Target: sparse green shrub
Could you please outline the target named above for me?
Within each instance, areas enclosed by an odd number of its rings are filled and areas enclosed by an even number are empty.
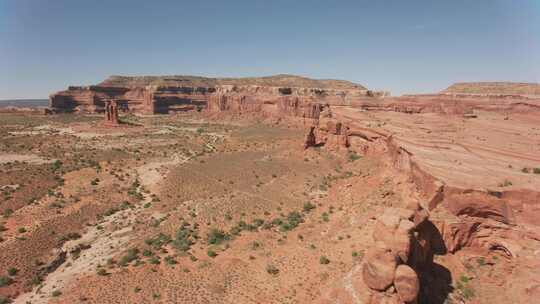
[[[62,293],[62,292],[58,290],[54,290],[52,293],[52,296],[55,297],[59,297]]]
[[[13,214],[13,210],[10,208],[8,208],[4,210],[3,215],[3,216],[7,218],[8,217],[12,215]]]
[[[348,155],[348,158],[350,162],[353,162],[361,158],[361,156],[359,156],[356,152],[352,151],[350,151]]]
[[[288,231],[292,230],[297,227],[300,223],[304,222],[302,215],[298,212],[297,211],[293,211],[288,214],[286,220],[280,224],[280,230],[283,231]]]
[[[97,274],[101,276],[106,276],[108,274],[106,270],[104,268],[100,268],[97,270]]]
[[[264,220],[260,219],[257,219],[253,220],[253,221],[252,225],[257,228],[262,226],[264,224]]]
[[[13,284],[13,279],[7,276],[0,276],[0,287],[2,287],[10,285],[12,282]]]
[[[208,234],[208,244],[217,245],[218,245],[225,241],[230,239],[230,237],[228,234],[221,230],[213,228],[210,231]]]
[[[9,276],[14,276],[18,273],[18,269],[13,267],[10,267],[7,272]]]
[[[198,238],[197,232],[193,229],[189,229],[189,224],[185,222],[182,225],[177,231],[175,240],[173,240],[172,244],[175,249],[182,251],[188,251]]]
[[[317,207],[310,202],[306,202],[303,207],[303,211],[306,212],[310,212],[311,210],[316,208]]]
[[[124,267],[126,266],[133,261],[137,259],[138,259],[138,255],[139,251],[137,248],[130,248],[124,256],[122,256],[119,262],[119,265]]]
[[[479,257],[478,259],[477,257],[477,262],[479,266],[485,266],[486,264],[485,259],[483,257]]]
[[[319,260],[320,264],[321,264],[325,265],[330,263],[330,261],[327,257],[323,255],[324,256],[321,256]]]
[[[328,222],[329,220],[329,216],[327,212],[323,212],[322,216],[321,214],[322,219],[324,222]]]
[[[151,264],[155,265],[160,264],[160,261],[159,257],[155,256],[152,257],[148,260],[150,264]]]
[[[475,292],[469,285],[469,278],[466,277],[462,275],[459,281],[457,282],[456,287],[460,294],[462,295],[464,299],[469,300],[475,296]]]
[[[217,255],[218,254],[214,251],[210,249],[207,250],[207,255],[212,258],[216,257]]]
[[[178,263],[177,262],[174,258],[175,257],[170,256],[166,256],[164,259],[166,263],[166,264],[170,265],[174,265]]]
[[[275,266],[271,264],[268,264],[266,267],[267,274],[268,273],[272,275],[277,275],[279,273],[279,269]]]
[[[60,160],[56,160],[56,161],[52,163],[52,170],[55,171],[59,170],[62,166],[62,162]]]
[[[534,174],[540,174],[540,167],[536,167],[538,168],[534,168],[533,171]]]
[[[34,275],[30,281],[30,284],[34,286],[37,285],[41,284],[43,279],[42,278],[40,275],[35,275],[35,277]]]

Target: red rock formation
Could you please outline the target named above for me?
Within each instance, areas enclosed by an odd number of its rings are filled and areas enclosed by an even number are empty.
[[[316,146],[317,143],[316,143],[315,128],[316,127],[313,126],[309,127],[308,132],[307,131],[304,147],[304,149],[309,149],[307,148],[312,147]]]
[[[237,79],[221,78],[223,79],[183,76],[157,77],[125,77],[115,76],[110,78],[98,85],[82,87],[70,87],[66,90],[51,95],[49,105],[52,110],[58,112],[86,112],[90,113],[103,112],[106,100],[116,100],[124,111],[152,114],[207,109],[212,112],[231,111],[262,111],[265,105],[270,105],[269,110],[280,115],[285,115],[308,118],[315,118],[321,110],[321,104],[327,103],[336,104],[348,104],[363,98],[374,99],[366,96],[368,91],[363,87],[350,82],[333,80],[316,80],[288,75],[279,75],[270,77]],[[376,93],[371,95],[380,96]]]
[[[430,244],[434,236],[424,232],[422,227],[431,224],[426,216],[422,215],[423,209],[413,205],[413,209],[397,208],[387,208],[383,214],[378,217],[373,234],[373,238],[376,242],[374,246],[370,247],[365,255],[362,267],[362,283],[356,285],[356,294],[364,294],[363,298],[369,298],[371,303],[389,302],[396,303],[415,303],[420,290],[419,274],[430,268],[432,252],[431,247],[418,244],[425,243]],[[372,290],[367,291],[360,288],[364,284]],[[421,222],[413,223],[415,219],[423,218]]]
[[[415,271],[410,267],[406,265],[399,265],[395,271],[394,284],[396,290],[398,295],[399,299],[403,302],[409,303],[415,301],[419,292],[420,287],[420,283],[417,275]]]
[[[120,124],[119,120],[118,109],[118,105],[116,101],[107,101],[105,107],[105,125],[110,126],[117,126]]]
[[[303,110],[300,112],[302,117],[311,121],[311,125],[307,128],[309,129],[305,144],[306,148],[319,145],[324,146],[328,149],[335,150],[347,149],[350,145],[349,138],[349,127],[337,119],[333,118],[330,105],[326,104],[326,105],[308,102],[310,103],[304,103]],[[299,109],[297,99],[292,104],[288,103],[290,109]],[[299,112],[292,112],[297,114]]]

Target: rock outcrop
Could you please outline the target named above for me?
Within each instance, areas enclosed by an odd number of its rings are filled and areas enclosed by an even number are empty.
[[[118,105],[116,101],[107,101],[105,107],[105,125],[110,126],[117,126],[120,124],[119,120],[118,109]]]
[[[65,90],[51,95],[49,101],[50,109],[57,112],[84,112],[91,113],[104,112],[105,101],[112,100],[117,101],[120,111],[151,114],[199,110],[206,109],[211,112],[233,111],[242,113],[249,112],[265,111],[293,116],[312,118],[318,115],[320,104],[328,103],[335,104],[349,104],[364,99],[374,99],[382,94],[370,91],[360,85],[340,80],[318,80],[289,75],[278,75],[269,77],[249,78],[209,78],[189,76],[133,77],[113,76],[98,85],[86,86],[72,86]]]
[[[364,258],[362,269],[362,277],[364,284],[370,288],[372,300],[382,297],[396,300],[407,303],[414,303],[418,296],[420,287],[419,273],[428,267],[432,262],[431,244],[432,235],[427,234],[423,226],[430,223],[424,211],[420,206],[416,206],[412,209],[400,208],[388,208],[377,218],[375,228],[372,236],[375,241],[375,245],[369,248]],[[392,294],[397,293],[397,298]]]
[[[346,124],[335,118],[334,118],[329,104],[325,104],[309,102],[310,103],[304,103],[303,110],[299,112],[293,112],[302,114],[293,116],[300,116],[310,122],[306,134],[305,148],[317,146],[324,146],[331,150],[345,150],[350,146],[349,137],[349,128]],[[293,106],[293,109],[299,107]],[[297,103],[292,104],[297,106]]]

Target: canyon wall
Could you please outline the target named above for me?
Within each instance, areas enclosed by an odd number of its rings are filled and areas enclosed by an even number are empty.
[[[315,102],[323,104],[346,105],[366,99],[374,99],[384,93],[370,91],[360,85],[340,80],[317,80],[291,75],[279,75],[270,77],[250,78],[207,78],[188,76],[154,77],[128,77],[114,76],[97,85],[87,86],[72,86],[66,90],[51,94],[49,101],[49,107],[54,112],[67,112],[100,113],[104,111],[104,107],[107,101],[116,101],[123,112],[151,114],[199,110],[206,109],[211,112],[230,111],[242,112],[251,111],[261,111],[264,107],[271,111],[290,111],[289,115],[300,116],[310,113],[300,113],[304,107],[309,108]]]

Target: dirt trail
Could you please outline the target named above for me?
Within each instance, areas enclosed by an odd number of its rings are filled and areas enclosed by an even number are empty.
[[[139,167],[135,169],[141,184],[137,190],[144,197],[135,207],[122,210],[104,218],[97,226],[92,227],[79,239],[66,242],[61,250],[69,253],[63,263],[54,271],[46,276],[42,284],[30,292],[23,294],[15,299],[14,304],[25,304],[29,302],[33,304],[48,303],[52,292],[66,287],[78,277],[90,273],[95,273],[97,265],[106,265],[107,261],[119,252],[119,248],[124,248],[132,238],[132,224],[135,220],[144,210],[144,205],[152,201],[151,189],[161,181],[168,171],[169,167],[187,162],[190,158],[177,154],[171,159],[152,162]],[[90,247],[80,251],[80,255],[74,259],[72,252],[81,246]],[[142,191],[146,189],[151,191]]]

